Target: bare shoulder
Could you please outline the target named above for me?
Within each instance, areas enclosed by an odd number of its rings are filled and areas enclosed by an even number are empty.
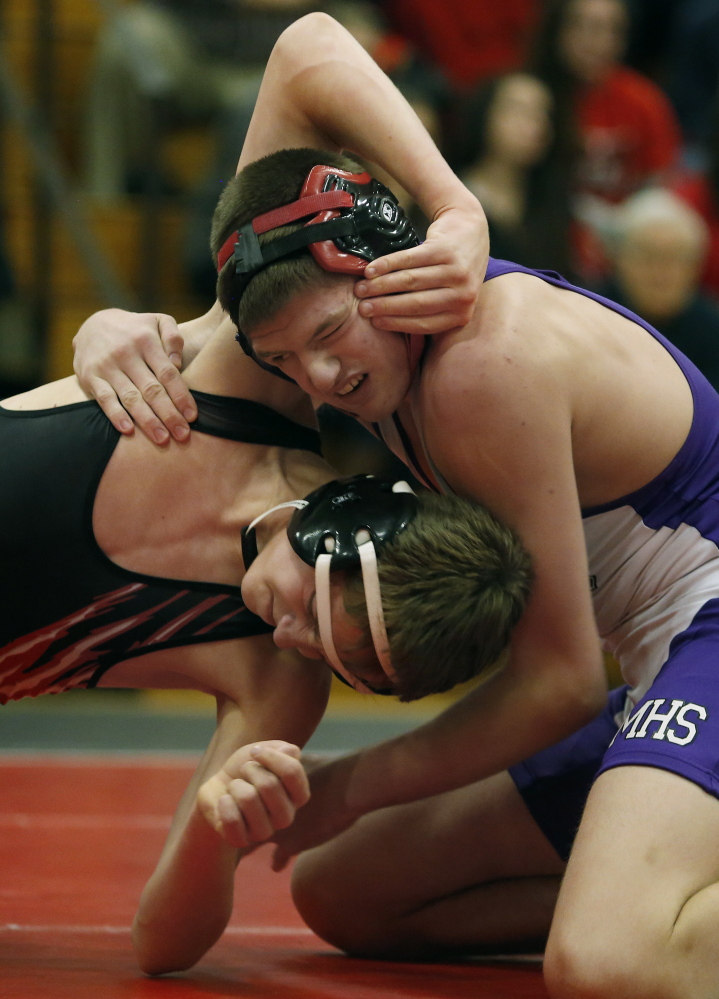
[[[80,386],[75,375],[43,385],[23,393],[4,399],[0,404],[3,408],[16,411],[32,411],[44,409],[49,409],[85,401],[90,398]]]
[[[495,411],[500,402],[504,413],[523,405],[541,405],[548,390],[561,394],[570,368],[573,346],[571,341],[572,307],[567,301],[568,294],[531,275],[512,273],[486,281],[476,314],[471,323],[459,330],[433,340],[423,372],[421,398],[425,418],[439,418],[445,427],[467,420],[467,415]]]

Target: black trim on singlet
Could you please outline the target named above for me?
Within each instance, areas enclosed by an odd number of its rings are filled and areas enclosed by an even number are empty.
[[[198,419],[191,424],[191,430],[240,442],[305,450],[321,455],[320,437],[317,431],[303,426],[262,404],[250,400],[216,395],[192,390],[192,394],[198,406]]]

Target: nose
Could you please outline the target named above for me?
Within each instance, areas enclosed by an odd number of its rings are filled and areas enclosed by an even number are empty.
[[[306,359],[304,363],[307,376],[314,390],[318,394],[331,392],[337,381],[341,369],[340,360],[325,352],[314,351]]]
[[[282,615],[276,625],[273,635],[274,644],[280,649],[295,649],[308,658],[321,658],[321,654],[307,638],[305,631],[296,617],[292,614],[287,613]]]

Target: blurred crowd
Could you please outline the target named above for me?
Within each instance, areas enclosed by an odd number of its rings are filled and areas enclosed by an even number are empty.
[[[214,276],[207,252],[208,219],[225,178],[233,173],[267,58],[282,29],[309,10],[324,9],[345,25],[405,94],[458,174],[481,201],[489,218],[492,253],[532,267],[556,270],[578,283],[606,294],[642,315],[681,347],[719,389],[719,0],[324,0],[134,0],[117,8],[99,34],[88,92],[84,166],[85,189],[100,200],[150,190],[172,198],[173,184],[145,154],[154,132],[202,120],[215,130],[215,155],[206,175],[191,194],[185,254],[189,281],[198,295],[213,296]],[[13,284],[0,256],[0,296]]]

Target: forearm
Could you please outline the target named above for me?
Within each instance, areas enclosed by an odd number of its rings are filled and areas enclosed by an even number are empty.
[[[231,783],[242,783],[242,770],[232,769],[233,762],[250,759],[250,749],[257,743],[283,736],[295,746],[305,744],[324,711],[328,692],[328,671],[295,655],[276,650],[268,636],[239,640],[226,647],[220,665],[210,648],[194,647],[185,653],[195,673],[209,685],[216,674],[237,674],[237,701],[218,694],[217,728],[202,760],[178,806],[160,860],[144,890],[133,926],[133,941],[140,966],[151,975],[190,968],[223,933],[232,912],[235,871],[238,858],[248,851],[247,844],[258,844],[271,834],[253,835],[249,824],[249,836],[232,847],[208,817],[208,799],[224,794]]]
[[[232,913],[234,877],[239,852],[232,848],[213,830],[195,806],[184,827],[182,834],[165,853],[145,888],[133,923],[132,938],[139,965],[149,975],[188,969],[219,939]]]
[[[361,815],[379,808],[427,797],[463,786],[502,771],[567,736],[594,717],[603,702],[604,680],[600,675],[584,689],[562,683],[559,674],[555,682],[542,676],[519,683],[510,671],[502,671],[432,721],[405,735],[359,752],[348,760],[345,794],[346,808],[351,815]]]
[[[297,21],[281,35],[269,61],[241,160],[240,167],[258,156],[292,143],[350,150],[381,166],[409,192],[431,220],[450,207],[461,207],[484,221],[482,209],[449,167],[409,104],[377,65],[348,32],[326,15],[315,13]],[[293,143],[288,142],[286,122],[294,123]],[[272,123],[278,123],[274,133]]]

